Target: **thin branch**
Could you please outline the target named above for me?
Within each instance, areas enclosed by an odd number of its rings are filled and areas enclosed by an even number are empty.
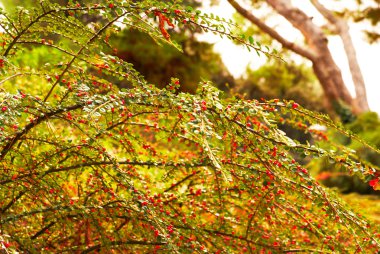
[[[0,81],[0,85],[4,83],[9,80],[18,76],[24,75],[27,73],[16,73],[16,74],[9,76],[4,79]]]
[[[129,12],[125,12],[120,15],[116,16],[116,17],[101,28],[97,33],[93,35],[85,45],[81,47],[75,55],[67,65],[66,67],[59,76],[58,78],[53,85],[44,99],[44,102],[46,102],[49,97],[54,89],[58,84],[61,80],[64,74],[69,70],[71,66],[77,58],[87,46],[93,42],[96,38],[110,26],[120,18],[127,14]]]
[[[15,36],[13,40],[9,45],[3,55],[4,56],[6,57],[10,52],[10,51],[17,42],[20,37],[26,33],[30,28],[32,26],[39,21],[39,20],[48,15],[51,13],[55,12],[55,10],[51,10],[47,12],[45,12],[37,17],[36,19],[31,22],[16,36]]]
[[[57,109],[59,110],[49,112],[40,117],[39,117],[32,122],[27,125],[19,132],[12,138],[11,138],[1,151],[0,156],[0,160],[1,162],[13,146],[20,138],[26,134],[33,128],[37,125],[46,120],[58,114],[78,109],[84,106],[84,104],[77,104],[72,106],[71,106],[64,109]]]
[[[57,222],[51,222],[36,233],[29,239],[33,240],[37,238],[37,237],[41,235],[45,232]]]
[[[182,183],[194,176],[200,172],[201,171],[196,171],[196,172],[189,175],[185,177],[181,180],[174,184],[170,187],[163,191],[164,193],[169,191],[173,189]]]
[[[48,11],[43,10],[45,11],[44,12],[38,16],[27,25],[23,30],[19,32],[17,36],[13,37],[13,40],[9,45],[3,55],[4,56],[6,57],[10,52],[10,51],[17,42],[21,37],[23,35],[35,24],[39,22],[42,18],[50,14],[58,12],[63,12],[73,10],[71,11],[88,10],[102,9],[105,7],[80,7],[78,8],[63,8],[58,10],[52,9]]]
[[[331,11],[326,8],[317,0],[310,0],[311,2],[318,11],[332,24],[336,24],[339,20],[335,17]]]
[[[82,250],[82,254],[88,253],[94,251],[100,250],[102,248],[109,246],[131,245],[149,245],[154,246],[161,245],[165,245],[168,243],[166,242],[151,242],[145,241],[131,240],[129,241],[114,241],[103,245],[101,244],[96,245],[88,248],[83,251]]]
[[[24,191],[19,192],[17,196],[13,198],[12,199],[6,206],[0,209],[0,214],[2,214],[6,212],[13,204],[17,202],[17,200],[21,198],[27,191],[28,190],[24,190]]]

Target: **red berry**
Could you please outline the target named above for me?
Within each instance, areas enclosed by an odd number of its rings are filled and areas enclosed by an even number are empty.
[[[3,112],[7,110],[7,107],[5,106],[1,108],[3,109],[2,110]]]
[[[109,8],[114,8],[114,4],[112,3],[110,3],[109,6]]]
[[[379,183],[380,179],[374,178],[376,179],[373,179],[369,181],[369,185],[372,187],[374,187]]]
[[[299,104],[297,103],[293,103],[292,106],[293,109],[295,109],[299,107]]]

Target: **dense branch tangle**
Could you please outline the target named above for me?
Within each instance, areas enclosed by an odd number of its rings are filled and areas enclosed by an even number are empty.
[[[1,234],[7,235],[3,243],[10,243],[9,248],[26,252],[68,252],[117,251],[121,253],[200,253],[204,251],[223,253],[256,252],[263,249],[278,252],[329,252],[333,248],[346,252],[354,249],[373,250],[378,248],[377,240],[368,228],[367,222],[351,213],[314,181],[307,171],[292,158],[291,152],[308,153],[329,157],[340,163],[341,156],[292,141],[277,129],[276,123],[285,116],[291,124],[308,116],[304,126],[320,122],[317,117],[289,102],[272,102],[267,104],[231,99],[220,99],[220,92],[207,82],[200,84],[197,95],[174,93],[180,81],[173,79],[166,89],[160,90],[149,84],[128,64],[114,57],[101,53],[101,41],[107,39],[110,31],[120,29],[112,25],[120,15],[130,13],[123,22],[131,24],[145,16],[144,27],[140,21],[136,27],[167,43],[172,43],[156,28],[152,4],[177,23],[185,18],[193,20],[189,25],[193,26],[202,23],[195,18],[199,14],[154,2],[142,1],[129,6],[55,7],[46,4],[28,18],[19,22],[11,18],[2,20],[5,62],[1,75],[0,162],[0,208]],[[50,51],[56,61],[29,69],[33,75],[24,75],[22,51],[30,53],[41,47]],[[73,14],[79,17],[83,12],[104,17],[102,25],[85,26],[77,19],[65,17]],[[121,91],[114,83],[116,78],[129,82],[131,88]],[[47,24],[55,24],[54,36],[41,34]],[[352,159],[348,158],[342,166],[359,167]],[[356,173],[362,176],[369,170]],[[60,40],[65,43],[55,45]]]

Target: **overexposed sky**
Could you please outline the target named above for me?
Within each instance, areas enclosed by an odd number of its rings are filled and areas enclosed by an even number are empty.
[[[350,31],[357,53],[358,60],[361,67],[366,85],[368,99],[371,110],[380,113],[380,80],[379,76],[380,66],[380,43],[370,45],[367,43],[362,32],[364,25],[351,23],[350,26]],[[264,56],[258,57],[255,52],[249,52],[243,47],[235,45],[227,39],[220,39],[220,37],[212,34],[204,34],[199,39],[215,43],[214,49],[220,53],[225,64],[233,76],[238,77],[244,75],[247,65],[254,69],[260,67],[266,60]],[[337,64],[341,69],[344,80],[349,90],[353,95],[355,94],[350,72],[346,57],[341,40],[338,36],[329,37],[329,46]],[[303,39],[299,32],[294,29],[285,19],[281,18],[270,21],[275,22],[277,30],[285,37],[289,40],[301,43]],[[312,16],[315,23],[321,25],[325,23],[324,19],[314,8],[308,0],[292,0],[293,4],[304,11],[307,15]],[[221,17],[231,18],[235,10],[228,4],[227,0],[220,0],[219,6],[204,7],[203,11],[209,13],[213,13]],[[344,1],[344,3],[330,0],[320,0],[327,7],[339,8],[341,4],[354,4],[354,1]],[[244,1],[240,0],[239,3],[243,4]]]

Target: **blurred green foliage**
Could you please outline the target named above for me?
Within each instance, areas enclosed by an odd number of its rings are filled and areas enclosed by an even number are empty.
[[[116,46],[117,50],[116,56],[128,62],[133,63],[134,66],[148,81],[161,87],[165,87],[170,81],[171,77],[179,77],[181,84],[181,90],[189,92],[194,92],[198,83],[203,79],[213,81],[218,87],[226,89],[226,84],[233,85],[234,81],[233,77],[229,74],[219,55],[213,51],[213,45],[205,42],[200,42],[196,40],[194,36],[184,35],[190,31],[182,31],[173,35],[171,38],[182,46],[183,52],[178,51],[174,48],[167,45],[158,45],[147,35],[138,31],[125,30],[122,34],[111,38],[112,44]]]
[[[362,180],[356,177],[351,176],[342,170],[342,167],[335,163],[330,163],[328,159],[322,159],[318,160],[314,160],[310,162],[309,166],[317,175],[316,177],[329,187],[336,187],[343,193],[356,192],[363,194],[380,194],[380,191],[376,191],[370,186]],[[350,130],[361,139],[377,148],[380,148],[380,119],[376,112],[368,112],[357,116],[355,120],[345,125],[346,128]],[[356,151],[356,155],[361,159],[366,161],[376,166],[380,166],[380,157],[372,150],[364,146],[359,142],[347,137],[340,133],[337,132],[331,133],[330,137],[333,137],[334,141],[344,146]]]
[[[270,60],[267,63],[256,70],[247,69],[246,77],[240,80],[236,90],[241,93],[245,93],[246,97],[260,99],[260,98],[273,99],[277,98],[296,101],[308,109],[315,110],[320,112],[324,112],[323,92],[320,88],[311,68],[304,64],[297,64],[294,62],[282,62]]]
[[[361,0],[356,0],[357,5],[355,9],[347,9],[340,10],[337,14],[346,18],[351,19],[355,22],[361,22],[365,24],[364,34],[365,34],[369,43],[375,43],[379,41],[380,37],[379,29],[380,17],[380,0],[369,0],[365,1]]]
[[[374,112],[368,112],[358,116],[356,120],[349,124],[345,126],[365,141],[371,144],[377,148],[380,148],[380,120],[378,114]],[[368,149],[359,144],[358,142],[349,140],[348,143],[350,148],[356,150],[359,156],[365,159],[375,165],[380,167],[380,157],[375,152]]]

